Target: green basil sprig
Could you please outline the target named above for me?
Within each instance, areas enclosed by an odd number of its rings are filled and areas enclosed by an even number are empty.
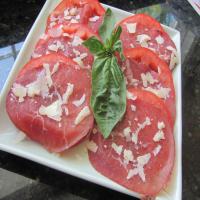
[[[103,42],[100,41],[94,36],[82,43],[90,50],[91,53],[95,55],[95,58],[92,69],[92,93],[90,103],[93,110],[94,116],[98,126],[105,139],[108,137],[115,126],[123,116],[125,112],[126,108],[126,88],[125,79],[122,71],[118,64],[117,57],[116,59],[115,53],[118,52],[122,61],[124,58],[122,48],[122,44],[119,38],[122,31],[120,26],[114,29],[115,22],[115,18],[111,10],[107,8],[104,18],[103,22],[99,29],[99,34]]]

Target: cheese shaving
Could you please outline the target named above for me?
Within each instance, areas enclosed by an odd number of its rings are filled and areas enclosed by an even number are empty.
[[[163,44],[164,42],[163,36],[162,38],[160,35],[156,37],[155,40],[156,40],[158,44]]]
[[[158,130],[158,132],[154,135],[153,140],[153,141],[158,142],[161,140],[164,140],[165,139],[164,132],[162,130]]]
[[[45,70],[46,76],[46,80],[49,87],[51,87],[53,84],[52,77],[51,79],[50,65],[46,63],[44,63],[43,66]]]
[[[74,124],[77,125],[82,121],[88,116],[90,115],[90,110],[88,106],[85,106],[80,112],[76,118]]]
[[[149,83],[150,84],[153,84],[158,82],[158,80],[154,79],[150,72],[145,73],[147,74],[143,73],[141,73],[141,77],[143,84],[144,87],[147,87]]]
[[[140,44],[142,47],[146,47],[147,49],[148,45],[148,41],[151,40],[150,36],[149,36],[145,34],[142,34],[137,36],[137,40]]]
[[[131,150],[127,150],[125,149],[123,153],[124,161],[127,165],[130,161],[132,162],[134,159],[133,155]]]
[[[18,100],[20,103],[24,101],[24,97],[26,96],[27,92],[27,88],[22,85],[15,83],[13,86],[12,91],[15,96],[18,97]]]
[[[75,35],[72,42],[72,46],[77,46],[81,45],[83,41],[80,37]]]
[[[63,104],[67,104],[68,102],[69,97],[72,95],[74,89],[74,85],[70,83],[68,83],[67,86],[67,88],[65,92],[62,97]]]
[[[81,106],[85,101],[86,97],[86,96],[84,93],[83,96],[78,100],[73,101],[72,104],[73,104],[77,107]]]
[[[126,127],[123,131],[123,133],[125,137],[127,142],[131,141],[131,131],[130,127]]]
[[[92,140],[90,141],[86,144],[88,150],[92,151],[93,153],[97,153],[96,152],[98,148],[97,144],[93,141]]]
[[[98,16],[94,16],[88,19],[90,20],[88,21],[93,22],[97,22],[95,21],[99,20],[100,17]]]
[[[127,99],[129,99],[135,101],[137,98],[137,96],[134,96],[132,93],[127,90]]]
[[[136,32],[136,28],[137,24],[135,23],[127,23],[125,24],[128,31],[128,32],[132,34]]]
[[[160,151],[162,147],[163,146],[159,145],[155,147],[153,151],[154,156],[157,156]]]
[[[119,147],[116,143],[112,143],[112,145],[111,146],[118,155],[122,155],[121,154],[123,150],[123,145],[119,145]]]

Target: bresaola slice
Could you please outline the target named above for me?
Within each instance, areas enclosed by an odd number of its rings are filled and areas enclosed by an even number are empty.
[[[170,112],[172,116],[173,122],[175,121],[176,117],[175,94],[175,92],[172,74],[166,63],[159,58],[156,54],[149,50],[141,47],[130,49],[125,49],[124,52],[126,59],[126,61],[122,64],[122,68],[126,77],[127,81],[127,86],[130,87],[134,86],[136,88],[140,88],[151,92],[155,94],[164,101],[165,105]]]
[[[99,24],[100,24],[102,20],[102,16],[105,12],[104,8],[101,5],[98,0],[63,0],[54,10],[50,15],[48,19],[47,25],[47,29],[46,30],[53,28],[54,26],[61,25],[65,25],[70,26],[76,24],[81,25],[79,24],[83,24],[86,26],[92,27],[93,31],[97,33]]]
[[[51,53],[60,53],[66,56],[67,57],[71,58],[82,67],[84,68],[88,68],[90,69],[93,63],[93,56],[89,51],[87,48],[82,45],[82,42],[90,37],[96,35],[89,30],[89,29],[84,26],[76,25],[69,27],[66,26],[64,27],[57,26],[48,31],[48,33],[41,37],[41,38],[36,45],[35,49],[32,55],[33,58],[38,57]]]
[[[6,108],[9,116],[13,123],[31,139],[41,144],[50,151],[55,152],[60,152],[71,147],[80,141],[93,128],[93,117],[89,107],[89,105],[91,82],[90,73],[86,70],[82,69],[74,62],[70,59],[58,54],[49,54],[33,60],[29,61],[21,71],[17,77],[7,97],[6,104]]]
[[[149,92],[136,89],[129,89],[127,97],[127,111],[123,119],[115,128],[108,139],[104,139],[100,133],[95,131],[90,137],[90,144],[88,154],[89,152],[89,159],[94,168],[103,175],[132,191],[145,195],[153,196],[166,186],[171,175],[174,163],[175,144],[173,136],[171,118],[163,102],[153,94]],[[134,111],[131,106],[136,106]]]
[[[172,40],[157,21],[149,16],[144,14],[138,14],[126,18],[119,23],[119,24],[122,28],[122,33],[120,38],[121,38],[123,45],[124,49],[131,48],[140,47],[144,47],[149,49],[153,51],[164,61],[168,64],[171,70],[175,67],[178,62],[176,46]]]

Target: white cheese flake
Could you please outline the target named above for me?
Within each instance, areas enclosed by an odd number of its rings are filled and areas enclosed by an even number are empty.
[[[90,110],[88,106],[85,106],[80,112],[76,118],[74,124],[77,125],[82,121],[88,116],[91,114]]]
[[[44,33],[40,36],[40,39],[46,40],[48,37],[48,35]]]
[[[88,150],[92,151],[93,153],[97,153],[96,152],[98,149],[98,147],[96,143],[95,142],[91,140],[92,141],[89,141],[86,145]]]
[[[71,22],[73,24],[75,24],[79,22],[75,19],[71,19],[70,23]]]
[[[159,142],[160,140],[164,140],[165,139],[164,132],[162,130],[158,130],[158,132],[154,135],[153,140],[155,142]]]
[[[69,97],[72,95],[74,89],[74,85],[70,83],[68,83],[67,86],[67,88],[65,92],[62,97],[63,104],[67,104],[68,102]]]
[[[71,46],[77,46],[81,45],[83,41],[79,36],[75,35],[71,44],[73,45]]]
[[[135,23],[127,23],[125,24],[128,31],[128,32],[132,34],[136,32],[136,28],[137,24]]]
[[[65,9],[64,12],[64,17],[68,16],[69,14],[69,9]]]
[[[80,56],[81,53],[79,53],[81,52],[75,49],[72,49],[73,53],[77,56]]]
[[[60,50],[64,51],[65,49],[64,45],[59,41],[57,41],[48,46],[48,50],[56,52],[60,49]]]
[[[84,67],[84,64],[82,60],[88,56],[88,54],[87,53],[83,53],[78,56],[74,58],[73,57],[73,61],[74,61],[78,64],[80,65],[78,66]]]
[[[61,34],[65,37],[72,38],[72,36],[71,35],[67,33],[65,33]]]
[[[130,43],[130,47],[132,48],[136,48],[135,47],[133,43]]]
[[[49,88],[50,87],[53,85],[52,77],[51,79],[50,65],[48,63],[44,63],[43,66],[45,70],[46,76],[46,80]]]
[[[148,87],[144,88],[144,89],[153,93],[159,97],[165,99],[169,98],[169,94],[171,90],[172,89],[168,88],[161,87],[157,89],[151,88],[152,87]]]
[[[142,124],[138,123],[138,127],[135,132],[132,133],[132,143],[133,141],[136,145],[138,142],[138,138],[139,132],[145,128],[147,126],[151,125],[151,122],[149,117],[146,117],[144,122]]]
[[[158,129],[161,130],[165,128],[165,125],[163,121],[159,122],[157,124]]]
[[[27,92],[27,88],[22,85],[15,83],[13,86],[12,91],[15,96],[18,97],[18,100],[20,103],[24,101],[24,97],[26,97]]]
[[[155,40],[156,40],[158,44],[163,44],[164,42],[163,36],[162,38],[160,35],[156,37]]]
[[[150,72],[145,73],[147,74],[143,73],[141,73],[141,77],[143,84],[144,87],[147,87],[149,83],[150,84],[153,84],[158,82],[158,80],[154,79]]]
[[[157,145],[154,149],[153,151],[153,155],[156,156],[158,155],[162,147],[161,145]]]
[[[125,149],[123,153],[124,161],[127,165],[128,163],[133,161],[134,159],[134,158],[133,154],[131,150],[127,150]]]
[[[53,69],[51,73],[51,75],[52,75],[58,71],[60,63],[59,65],[59,63],[58,61],[55,65],[54,63]]]
[[[123,133],[125,137],[127,142],[131,141],[131,128],[130,127],[126,127],[123,131]]]
[[[169,68],[172,69],[176,66],[177,63],[178,65],[178,59],[174,52],[172,52],[170,59],[170,61]]]
[[[61,121],[62,111],[62,107],[61,109],[62,102],[59,101],[61,100],[57,100],[48,106],[41,105],[39,109],[39,114],[41,115],[45,115],[50,118],[56,121]]]
[[[131,105],[131,109],[134,113],[136,110],[136,106],[135,105]]]
[[[147,49],[148,45],[148,41],[152,40],[151,39],[151,37],[145,34],[142,34],[137,36],[137,40],[140,44],[142,47],[146,47]]]
[[[135,95],[127,90],[127,99],[129,99],[135,101],[137,98],[137,96],[133,96]]]
[[[83,96],[78,100],[73,101],[72,104],[73,104],[77,107],[81,106],[85,101],[86,97],[86,96],[84,93]]]
[[[119,147],[116,143],[112,143],[112,145],[111,146],[118,155],[122,155],[121,154],[123,150],[123,145],[119,145]]]
[[[78,9],[75,7],[74,7],[69,10],[69,14],[72,16],[75,16],[77,13]]]
[[[95,21],[99,20],[100,17],[98,16],[94,16],[90,18],[89,17],[89,22],[97,22]]]

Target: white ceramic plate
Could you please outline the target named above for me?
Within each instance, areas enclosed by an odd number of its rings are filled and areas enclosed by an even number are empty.
[[[10,120],[6,112],[5,106],[6,96],[11,86],[14,79],[25,63],[29,60],[34,47],[40,36],[45,31],[47,17],[50,13],[61,0],[47,0],[44,6],[30,31],[18,56],[0,96],[0,149],[7,152],[20,156],[39,163],[66,173],[101,185],[123,193],[137,197],[141,197],[140,195],[124,188],[96,172],[89,162],[85,146],[85,142],[76,147],[68,151],[61,157],[56,156],[55,154],[51,154],[42,147],[34,142],[29,140],[25,140],[19,143],[15,143],[18,131]],[[177,116],[174,131],[176,146],[176,160],[171,180],[167,187],[158,195],[157,200],[181,200],[182,186],[182,165],[181,161],[182,143],[182,125],[181,102],[181,65],[179,64],[173,72],[173,75],[176,93]],[[180,33],[176,30],[166,26],[164,26],[165,29],[171,37],[176,45],[180,62]],[[118,21],[132,14],[122,10],[111,7]],[[110,6],[103,5],[107,8]]]

